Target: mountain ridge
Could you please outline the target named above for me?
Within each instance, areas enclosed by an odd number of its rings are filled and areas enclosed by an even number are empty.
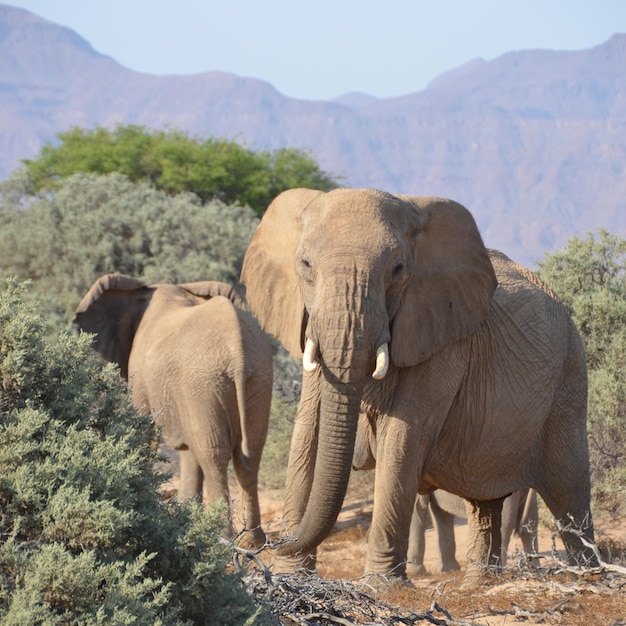
[[[534,50],[509,52],[492,60],[474,59],[433,79],[425,89],[392,98],[377,98],[369,94],[347,93],[330,100],[305,100],[288,97],[264,80],[216,71],[187,75],[155,75],[132,71],[94,48],[76,32],[20,9],[0,4],[0,169],[0,178],[6,178],[22,159],[35,157],[41,147],[67,128],[136,124],[156,128],[176,128],[196,135],[226,137],[259,149],[274,149],[286,146],[308,150],[325,170],[344,176],[346,184],[359,187],[377,187],[391,192],[451,197],[466,205],[474,214],[487,245],[499,248],[520,262],[531,264],[575,235],[602,227],[626,237],[626,79],[626,35],[619,34],[585,51]]]

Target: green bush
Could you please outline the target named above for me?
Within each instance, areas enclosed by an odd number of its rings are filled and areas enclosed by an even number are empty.
[[[218,539],[224,526],[225,508],[218,506],[204,512],[199,506],[160,502],[157,489],[165,477],[155,472],[157,434],[149,417],[137,414],[114,366],[101,366],[90,348],[90,337],[63,333],[54,344],[46,339],[45,326],[33,303],[25,298],[25,287],[11,280],[0,296],[0,622],[4,624],[244,624],[265,623],[265,618],[245,590],[239,575],[228,571],[232,548]]]
[[[0,274],[33,280],[33,292],[45,307],[45,318],[54,327],[61,328],[72,318],[75,307],[97,277],[108,272],[120,272],[155,282],[180,282],[211,279],[237,284],[243,256],[258,220],[249,208],[238,205],[227,205],[217,200],[204,205],[192,194],[180,194],[173,198],[152,188],[147,182],[134,183],[124,176],[115,173],[104,176],[92,174],[76,174],[60,182],[54,190],[41,196],[33,196],[24,207],[10,191],[15,180],[0,184],[0,193],[7,191],[0,209]]]
[[[601,229],[596,236],[589,234],[586,239],[575,237],[570,240],[564,249],[547,255],[540,265],[542,278],[555,290],[570,312],[581,333],[585,345],[589,375],[588,427],[594,505],[597,509],[617,515],[626,515],[626,387],[624,383],[626,379],[626,241]]]
[[[259,480],[260,486],[269,489],[282,489],[286,481],[287,468],[293,423],[297,406],[295,402],[287,402],[277,394],[273,395],[271,414],[266,442],[263,453],[263,457],[259,472]]]

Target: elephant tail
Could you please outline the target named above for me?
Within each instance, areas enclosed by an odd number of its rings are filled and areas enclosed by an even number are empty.
[[[252,425],[248,423],[251,416],[248,414],[246,396],[246,382],[245,368],[241,368],[234,380],[236,391],[236,395],[241,435],[241,455],[242,461],[246,466],[251,468],[253,465],[252,457],[252,452],[249,439]]]

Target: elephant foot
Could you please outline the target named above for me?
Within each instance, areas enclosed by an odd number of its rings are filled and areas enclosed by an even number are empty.
[[[456,559],[452,561],[448,561],[442,564],[441,571],[443,573],[451,571],[457,571],[461,569],[460,565]]]
[[[484,567],[486,566],[474,564],[475,565],[469,565],[461,582],[459,589],[463,591],[471,591],[483,586],[493,584],[499,573],[501,572],[501,568],[494,566]]]
[[[410,578],[414,578],[426,576],[428,575],[428,572],[424,565],[422,564],[407,562],[406,569],[406,575]]]
[[[406,575],[394,575],[392,571],[388,573],[366,573],[356,581],[356,584],[367,588],[368,592],[373,590],[376,594],[382,594],[409,587],[413,588],[412,584]]]

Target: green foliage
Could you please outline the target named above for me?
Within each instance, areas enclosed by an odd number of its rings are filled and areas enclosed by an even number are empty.
[[[157,488],[165,477],[154,472],[157,436],[149,418],[136,413],[113,365],[102,367],[91,350],[90,337],[63,333],[55,344],[46,339],[43,321],[19,284],[12,280],[0,295],[0,618],[1,624],[225,624],[262,623],[263,616],[247,594],[238,575],[227,571],[232,549],[218,538],[224,526],[225,507],[217,507],[205,512],[198,506],[159,502]]]
[[[155,282],[180,282],[209,279],[236,283],[245,251],[258,220],[249,208],[238,205],[229,206],[217,200],[204,205],[192,194],[179,194],[173,198],[152,188],[147,182],[134,183],[120,173],[101,176],[93,174],[77,174],[61,181],[53,191],[34,198],[25,206],[6,201],[0,211],[0,266],[2,275],[34,280],[34,292],[44,304],[54,327],[63,327],[84,294],[99,275],[109,272],[121,272]]]
[[[203,203],[217,199],[229,204],[236,202],[251,206],[260,216],[276,194],[292,187],[309,187],[327,191],[338,186],[337,179],[320,169],[316,162],[306,153],[298,149],[284,148],[271,152],[250,150],[232,141],[214,138],[200,139],[179,131],[157,131],[134,125],[118,126],[113,132],[101,127],[90,130],[75,128],[57,135],[59,143],[44,145],[37,159],[24,161],[33,186],[37,190],[49,188],[57,184],[59,180],[80,172],[103,174],[115,172],[123,174],[133,181],[148,180],[155,187],[170,195],[186,192],[195,193]]]
[[[281,489],[285,486],[288,459],[294,420],[297,404],[293,402],[289,403],[275,393],[273,399],[267,437],[263,453],[263,458],[259,472],[259,484],[268,489]]]
[[[542,278],[556,291],[570,312],[582,335],[586,350],[589,373],[589,435],[593,493],[596,506],[607,511],[622,515],[626,514],[626,387],[624,383],[626,379],[626,240],[614,236],[601,229],[596,236],[589,234],[586,239],[575,237],[569,241],[565,249],[546,256],[540,265]]]

